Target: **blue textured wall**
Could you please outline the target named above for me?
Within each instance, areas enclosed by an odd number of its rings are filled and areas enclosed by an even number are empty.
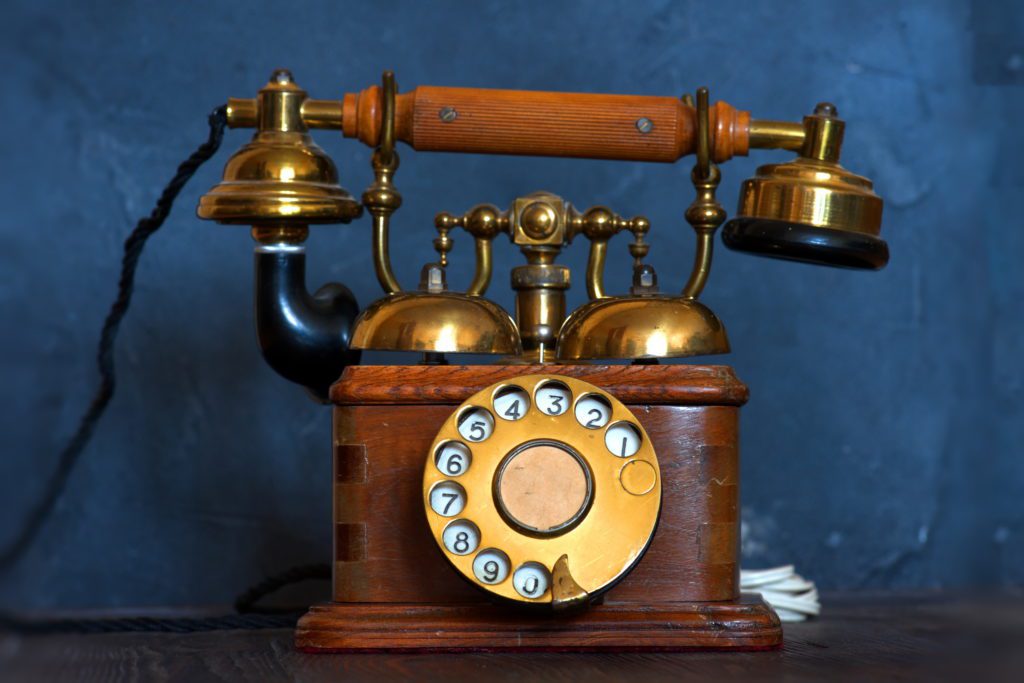
[[[713,95],[767,118],[798,119],[819,100],[833,100],[848,123],[844,165],[873,179],[886,204],[884,233],[894,256],[879,274],[822,269],[719,251],[705,299],[727,324],[735,348],[730,361],[753,390],[743,414],[745,561],[748,566],[790,562],[828,589],[1019,584],[1024,578],[1022,361],[1024,297],[1020,112],[1024,109],[1024,13],[987,2],[685,2],[573,3],[97,2],[9,2],[0,31],[3,68],[0,311],[0,434],[0,543],[11,539],[93,390],[95,338],[113,291],[121,242],[184,156],[205,136],[205,113],[229,95],[251,96],[275,66],[288,65],[313,96],[332,97],[377,82],[383,68],[394,68],[402,88],[426,84],[676,95],[707,83]],[[200,172],[143,258],[134,304],[119,343],[120,390],[55,514],[22,562],[0,579],[0,603],[22,607],[223,602],[268,572],[329,558],[329,414],[262,364],[252,336],[250,242],[246,231],[201,223],[192,213],[199,195],[217,181],[225,157],[248,136],[232,131],[220,156]],[[599,203],[652,218],[653,257],[665,286],[681,286],[693,239],[680,218],[689,201],[688,164],[672,165],[405,154],[397,181],[406,201],[397,218],[395,259],[407,284],[432,255],[432,214],[547,188],[582,206]],[[377,296],[365,220],[355,226],[317,229],[310,242],[310,285],[342,278],[365,304]],[[317,138],[340,165],[344,185],[358,193],[370,182],[367,148],[329,133]],[[759,153],[724,166],[722,201],[734,207],[739,181],[778,154]],[[609,279],[612,291],[626,288],[625,238],[612,246],[621,263]],[[496,262],[505,270],[520,257],[505,245]],[[578,244],[565,260],[578,269],[586,260]],[[512,304],[499,274],[494,298]]]

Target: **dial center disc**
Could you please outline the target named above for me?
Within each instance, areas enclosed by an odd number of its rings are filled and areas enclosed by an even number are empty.
[[[495,489],[495,498],[499,508],[509,521],[527,531],[542,534],[553,534],[565,530],[579,521],[589,506],[592,490],[591,476],[588,468],[577,454],[561,444],[550,442],[530,442],[513,451],[499,469]]]

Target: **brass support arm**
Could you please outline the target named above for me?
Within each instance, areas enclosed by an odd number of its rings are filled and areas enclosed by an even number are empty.
[[[435,226],[442,235],[434,244],[447,243],[450,250],[450,241],[447,237],[447,231],[455,227],[461,227],[473,236],[475,245],[475,272],[466,294],[472,296],[481,296],[486,292],[491,280],[493,267],[492,258],[492,241],[499,234],[509,232],[510,222],[508,212],[502,212],[493,205],[482,204],[473,208],[464,215],[456,216],[446,212],[439,213],[435,218]],[[446,248],[442,254],[442,264],[446,263]]]
[[[641,235],[649,230],[649,220],[642,216],[638,216],[631,219],[625,219],[602,206],[592,208],[581,214],[570,208],[570,228],[573,234],[581,233],[591,241],[586,274],[586,280],[588,296],[593,300],[606,298],[608,295],[604,292],[603,275],[607,252],[607,242],[615,235],[624,230],[628,230]]]

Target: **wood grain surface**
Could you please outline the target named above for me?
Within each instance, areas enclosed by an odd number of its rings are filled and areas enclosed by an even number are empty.
[[[339,405],[437,404],[458,405],[473,394],[498,381],[519,375],[542,373],[562,374],[601,385],[624,403],[652,405],[724,405],[741,406],[748,400],[749,390],[736,376],[731,367],[718,365],[568,365],[390,366],[359,365],[346,368],[339,381],[330,390],[331,401]]]
[[[747,595],[738,601],[709,603],[601,604],[575,615],[541,616],[497,611],[490,605],[325,604],[313,607],[298,623],[295,636],[298,649],[318,653],[360,650],[480,650],[494,652],[516,650],[551,651],[645,651],[695,649],[772,649],[781,646],[782,632],[777,616],[758,595]]]
[[[295,651],[292,630],[222,631],[190,634],[154,633],[31,636],[0,632],[0,677],[6,682],[70,681],[93,682],[236,681],[281,681],[375,683],[386,681],[502,683],[509,681],[549,683],[632,681],[738,681],[837,682],[937,680],[1017,681],[1024,664],[1024,598],[1019,593],[980,598],[934,593],[925,595],[823,595],[824,615],[815,621],[785,625],[785,642],[782,650],[755,652],[628,653],[580,654],[513,653],[313,655]]]
[[[388,634],[412,624],[386,647],[432,647],[430,634],[438,629],[394,619],[417,606],[480,606],[492,621],[487,647],[498,647],[507,637],[508,609],[490,605],[490,597],[458,575],[443,556],[429,530],[422,500],[422,476],[432,441],[455,405],[500,379],[541,372],[570,375],[590,381],[624,401],[646,430],[661,464],[662,506],[658,528],[641,562],[603,598],[612,615],[650,613],[636,637],[638,647],[709,646],[707,634],[681,625],[707,617],[702,608],[712,603],[735,611],[738,593],[739,509],[738,403],[746,398],[746,389],[727,367],[703,366],[357,366],[348,369],[332,391],[335,402],[335,543],[333,599],[338,605],[315,608],[299,638],[305,647],[336,647],[337,637],[367,615],[354,615],[352,605],[374,603],[387,612],[378,630]],[[778,625],[764,620],[763,615],[747,630],[722,628],[717,646],[729,644],[728,632],[736,632],[735,647],[760,647],[778,643]],[[584,624],[572,638],[578,646],[599,646],[603,641],[623,646],[623,631],[613,625],[614,616]],[[445,612],[452,633],[471,633],[475,617],[459,622],[468,612],[455,609]],[[372,647],[383,639],[364,629],[365,643],[348,638],[343,647]],[[478,647],[482,641],[462,635],[452,641]],[[683,398],[698,405],[665,405]],[[744,624],[749,615],[731,615]],[[551,647],[567,646],[556,638]]]
[[[696,110],[674,97],[530,91],[421,86],[395,97],[395,137],[419,151],[432,151],[588,158],[661,162],[672,162],[696,150]],[[708,109],[712,142],[711,153],[717,163],[748,152],[750,114],[719,101]],[[381,90],[376,84],[358,93],[345,94],[343,104],[343,130],[345,137],[354,137],[373,147],[379,144],[381,127]]]

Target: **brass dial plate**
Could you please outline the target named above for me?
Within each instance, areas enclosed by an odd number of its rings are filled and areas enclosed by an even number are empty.
[[[640,558],[653,536],[661,506],[660,468],[648,435],[629,409],[609,393],[587,382],[559,375],[525,375],[494,384],[471,397],[446,420],[432,444],[424,470],[423,499],[430,530],[445,556],[463,576],[491,593],[514,602],[550,605],[568,597],[592,599],[627,573]],[[573,595],[565,595],[564,586],[573,586]]]

